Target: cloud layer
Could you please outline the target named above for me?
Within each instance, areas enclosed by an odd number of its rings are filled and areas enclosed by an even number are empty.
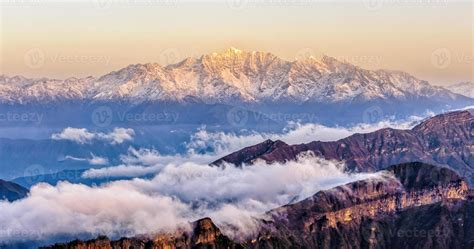
[[[315,124],[302,124],[292,123],[280,133],[262,133],[250,132],[241,134],[207,131],[203,128],[197,131],[187,144],[187,153],[180,155],[161,155],[156,150],[143,148],[138,149],[130,148],[127,154],[120,156],[121,164],[116,166],[88,170],[82,177],[93,178],[154,176],[150,179],[136,178],[132,180],[115,181],[99,186],[88,186],[63,182],[55,186],[40,184],[33,187],[28,197],[12,203],[0,201],[0,241],[41,240],[64,235],[71,237],[87,234],[91,237],[102,233],[111,237],[129,236],[174,230],[178,228],[189,228],[189,222],[207,216],[211,217],[226,233],[238,239],[253,233],[259,227],[255,218],[262,218],[265,211],[308,197],[320,190],[329,188],[355,180],[379,176],[375,174],[347,174],[342,163],[323,160],[307,155],[302,155],[297,161],[267,165],[262,162],[240,168],[229,165],[225,167],[209,167],[208,163],[226,154],[267,139],[279,139],[291,144],[307,142],[315,140],[330,141],[340,139],[355,133],[370,132],[384,127],[409,128],[421,117],[412,120],[401,123],[382,122],[372,125],[360,125],[350,128],[333,128]],[[86,129],[66,128],[63,132],[53,135],[52,139],[64,139],[83,144],[98,140],[106,141],[112,144],[119,144],[133,139],[134,133],[132,129],[117,128],[109,133],[92,133]],[[78,160],[88,160],[92,163],[103,164],[106,159],[95,157],[92,153],[92,158]]]
[[[187,150],[186,154],[166,155],[162,155],[157,150],[141,148],[142,149],[129,148],[128,153],[120,158],[123,164],[115,166],[89,170],[84,173],[82,177],[89,178],[128,177],[139,177],[159,172],[164,166],[171,163],[180,164],[191,162],[202,164],[207,164],[228,154],[241,149],[261,142],[267,139],[280,140],[290,144],[295,144],[304,143],[317,140],[326,141],[333,141],[347,137],[355,133],[366,133],[371,132],[388,127],[400,129],[409,129],[422,119],[421,117],[412,117],[411,119],[401,122],[395,122],[383,121],[373,124],[360,124],[350,128],[342,127],[329,127],[318,124],[307,124],[291,123],[279,133],[265,133],[249,132],[241,134],[221,132],[212,132],[208,131],[203,127],[191,136],[190,141],[186,143]]]
[[[126,141],[132,141],[135,134],[134,130],[130,128],[114,128],[112,132],[107,133],[97,132],[99,133],[90,132],[85,128],[77,128],[67,127],[61,132],[52,134],[51,139],[56,140],[66,140],[73,141],[77,143],[82,144],[90,143],[94,140],[99,140],[108,142],[111,144],[120,144]]]
[[[40,184],[33,187],[30,194],[27,198],[12,203],[0,201],[0,225],[8,230],[0,232],[0,241],[10,241],[20,239],[9,235],[11,231],[23,231],[21,239],[45,239],[60,235],[68,235],[72,237],[82,234],[104,234],[114,237],[174,230],[180,227],[187,227],[189,222],[207,216],[212,217],[223,230],[236,238],[241,238],[256,230],[257,224],[254,218],[259,217],[268,210],[310,196],[318,191],[356,180],[372,176],[371,174],[350,174],[344,173],[342,164],[304,156],[297,161],[284,164],[267,165],[262,163],[240,169],[230,166],[220,168],[190,162],[179,164],[169,164],[162,167],[151,180],[137,179],[113,182],[100,186],[93,187],[63,182],[55,186]]]
[[[268,139],[277,140],[281,140],[289,144],[294,144],[305,143],[318,140],[323,141],[335,141],[347,137],[356,133],[369,133],[383,128],[408,129],[415,125],[425,117],[413,116],[408,119],[400,121],[382,121],[372,124],[358,124],[351,127],[330,127],[315,123],[309,123],[303,124],[291,122],[280,133],[261,133],[252,131],[240,134],[221,132],[210,132],[203,128],[201,129],[192,136],[190,141],[187,145],[189,152],[200,153],[209,149],[217,154],[221,155],[241,149],[244,147],[256,144]],[[427,112],[426,116],[433,115]]]

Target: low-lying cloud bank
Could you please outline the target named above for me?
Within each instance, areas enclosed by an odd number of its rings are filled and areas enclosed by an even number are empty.
[[[256,231],[258,227],[255,218],[260,217],[267,211],[293,201],[300,200],[322,190],[352,181],[373,176],[376,174],[349,174],[344,172],[342,164],[315,158],[311,156],[304,156],[297,161],[280,164],[267,165],[262,163],[241,168],[228,167],[211,167],[206,164],[188,163],[164,165],[151,180],[139,179],[112,182],[101,186],[88,186],[63,182],[55,186],[40,184],[33,187],[27,198],[11,203],[4,201],[0,203],[0,241],[7,241],[46,239],[61,235],[76,236],[82,234],[105,234],[112,237],[127,236],[167,231],[188,227],[189,222],[209,215],[227,233],[236,238],[242,238]],[[21,237],[11,236],[11,234],[21,234]]]
[[[205,165],[219,158],[224,152],[225,154],[227,150],[220,151],[220,153],[214,153],[212,152],[204,154],[195,153],[194,151],[190,150],[185,154],[169,155],[163,155],[153,149],[137,149],[130,147],[127,154],[119,156],[122,164],[116,166],[106,167],[95,169],[89,169],[83,173],[82,177],[87,178],[104,178],[127,177],[139,177],[151,174],[155,174],[162,170],[166,166],[170,164],[178,164],[193,163]]]
[[[190,137],[190,141],[186,144],[187,150],[186,154],[166,155],[162,155],[158,151],[151,149],[142,149],[129,148],[128,153],[120,158],[123,163],[119,165],[97,169],[90,169],[83,174],[83,177],[88,178],[129,177],[139,177],[157,173],[166,165],[171,163],[178,164],[182,164],[188,162],[192,162],[200,164],[207,164],[237,150],[259,143],[267,139],[280,140],[290,144],[304,143],[317,140],[326,141],[333,141],[347,137],[355,133],[366,133],[371,132],[388,127],[400,129],[409,129],[420,121],[423,117],[413,117],[402,122],[394,122],[384,121],[373,124],[360,124],[350,128],[340,127],[329,127],[318,124],[307,124],[291,123],[280,133],[264,133],[250,132],[245,134],[241,134],[220,132],[209,132],[203,127]]]
[[[82,144],[90,143],[95,140],[99,140],[108,142],[111,144],[120,144],[126,141],[132,141],[135,134],[134,130],[130,128],[114,128],[112,132],[107,133],[97,132],[98,133],[90,132],[85,128],[77,128],[67,127],[61,132],[52,134],[51,139],[56,140],[66,140],[73,141],[77,143]]]
[[[281,140],[289,144],[307,143],[313,141],[335,141],[347,137],[356,133],[367,133],[388,127],[398,129],[410,129],[422,120],[425,117],[417,116],[413,116],[408,119],[401,121],[382,121],[372,124],[359,124],[352,127],[330,127],[319,124],[315,124],[311,123],[303,124],[291,122],[281,133],[260,133],[252,131],[244,134],[229,133],[223,132],[210,132],[203,128],[201,129],[192,136],[190,141],[187,145],[189,152],[199,153],[209,149],[217,154],[221,155],[241,149],[244,147],[256,144],[268,139],[277,140]],[[425,116],[431,116],[428,112]]]
[[[388,127],[407,129],[414,125],[422,117],[416,117],[405,122],[382,122],[371,125],[360,125],[350,128],[337,127],[333,128],[315,124],[301,124],[293,123],[280,133],[262,133],[250,132],[243,134],[216,132],[209,132],[202,128],[193,135],[187,145],[187,153],[180,155],[162,155],[155,150],[130,148],[128,153],[120,157],[122,164],[116,166],[87,170],[82,177],[91,178],[124,177],[138,177],[151,174],[152,179],[139,179],[116,181],[99,186],[90,186],[62,182],[55,186],[40,184],[33,187],[28,197],[12,203],[0,200],[0,241],[12,242],[26,240],[43,240],[65,235],[71,237],[88,234],[90,238],[102,233],[111,237],[129,236],[189,228],[189,222],[207,216],[211,217],[226,233],[237,239],[245,237],[257,231],[258,224],[255,218],[262,218],[265,211],[311,196],[318,191],[368,177],[378,177],[378,174],[350,174],[344,171],[344,164],[315,158],[310,155],[304,155],[297,161],[268,165],[262,162],[240,168],[229,165],[225,167],[211,167],[207,164],[222,156],[247,146],[261,142],[266,139],[281,140],[291,144],[307,142],[315,140],[330,141],[340,139],[356,133],[365,133]],[[64,139],[83,144],[98,140],[107,141],[112,144],[118,144],[133,139],[134,133],[132,129],[116,128],[110,133],[93,133],[85,129],[66,128],[63,132],[53,135],[52,139]],[[92,158],[96,164],[105,163],[104,159]]]

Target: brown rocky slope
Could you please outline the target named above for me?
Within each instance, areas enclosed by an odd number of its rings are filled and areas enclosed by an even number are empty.
[[[356,134],[340,140],[332,142],[313,141],[305,144],[289,145],[281,141],[268,140],[256,145],[248,147],[228,155],[212,163],[214,165],[220,165],[227,162],[237,165],[251,164],[258,160],[262,160],[268,163],[283,162],[296,159],[301,152],[312,152],[316,156],[331,160],[345,161],[349,171],[362,172],[373,172],[395,164],[419,161],[435,165],[444,166],[453,169],[468,180],[470,184],[474,185],[474,116],[472,111],[457,111],[436,116],[422,122],[410,130],[401,130],[388,128],[365,134]]]
[[[381,172],[379,176],[355,182],[320,192],[300,202],[284,206],[268,212],[269,219],[260,220],[261,227],[258,235],[251,236],[245,241],[237,242],[222,234],[210,219],[206,218],[195,222],[193,232],[174,235],[159,235],[152,238],[135,238],[112,241],[103,237],[86,242],[76,241],[66,244],[58,244],[47,248],[64,249],[89,249],[124,248],[128,249],[149,248],[474,248],[474,203],[472,192],[465,180],[449,169],[420,163],[408,163],[389,167]]]

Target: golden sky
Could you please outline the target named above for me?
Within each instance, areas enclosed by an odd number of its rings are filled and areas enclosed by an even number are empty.
[[[190,56],[197,57],[203,54],[221,51],[232,46],[244,50],[253,50],[271,52],[289,61],[303,56],[325,54],[370,69],[385,69],[402,70],[437,84],[455,83],[460,81],[473,80],[473,1],[435,0],[370,0],[348,1],[304,0],[230,0],[201,2],[186,0],[121,0],[55,1],[25,0],[21,1],[5,0],[1,6],[1,35],[0,74],[59,78],[91,76],[98,76],[131,64],[153,62],[168,64]]]

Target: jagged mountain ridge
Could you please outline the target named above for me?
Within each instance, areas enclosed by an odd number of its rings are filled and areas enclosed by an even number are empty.
[[[468,189],[467,183],[452,170],[420,163],[410,163],[392,166],[381,172],[379,177],[358,181],[319,192],[300,202],[284,206],[268,212],[269,218],[260,221],[259,233],[241,241],[231,241],[208,217],[192,223],[194,228],[191,232],[164,234],[147,237],[123,238],[115,242],[103,237],[85,242],[77,241],[65,244],[60,243],[47,248],[118,248],[225,248],[418,248],[471,248],[474,244],[474,205],[472,191]]]
[[[450,85],[449,85],[445,88],[455,93],[474,98],[474,82],[466,81],[467,82],[462,82]]]
[[[379,170],[394,164],[415,161],[422,161],[427,163],[449,167],[466,177],[470,183],[474,185],[474,115],[469,111],[457,111],[435,116],[422,122],[410,130],[400,130],[388,128],[365,134],[355,134],[343,139],[332,142],[315,141],[305,144],[289,145],[281,141],[274,141],[268,140],[256,145],[248,147],[230,154],[212,163],[214,165],[219,165],[225,162],[237,165],[251,164],[257,160],[262,160],[268,163],[295,160],[302,152],[310,152],[317,156],[330,160],[346,161],[347,170],[361,172],[371,172]]]
[[[85,242],[78,240],[65,244],[61,243],[48,247],[39,247],[43,249],[89,248],[102,249],[118,249],[124,248],[128,249],[153,248],[218,248],[243,248],[221,233],[220,229],[214,224],[210,218],[204,218],[192,223],[193,230],[190,232],[182,232],[184,233],[177,232],[169,234],[160,234],[151,239],[147,236],[132,238],[122,238],[116,241],[111,241],[106,237],[100,236],[96,239]]]
[[[277,246],[283,248],[291,247],[298,248],[453,248],[472,248],[474,233],[472,229],[473,208],[474,203],[466,182],[451,170],[421,163],[408,163],[392,166],[381,172],[388,173],[380,178],[362,180],[317,193],[301,202],[278,208],[270,212],[272,218],[264,227],[256,240],[259,248],[267,248]],[[425,234],[419,235],[420,230]]]
[[[6,103],[23,103],[74,100],[83,100],[103,101],[117,100],[141,103],[147,101],[185,101],[190,98],[209,103],[222,102],[226,103],[237,100],[250,103],[270,101],[313,102],[348,102],[356,100],[392,99],[404,100],[419,97],[427,98],[434,97],[447,100],[459,99],[460,96],[440,87],[431,86],[427,81],[420,80],[404,72],[381,70],[369,71],[324,55],[320,60],[313,57],[290,62],[283,60],[272,54],[263,52],[248,52],[231,48],[223,52],[204,55],[200,59],[188,58],[177,64],[162,66],[156,63],[139,64],[131,65],[100,77],[72,78],[61,80],[43,78],[39,79],[29,79],[19,76],[12,77],[0,76],[0,101]]]

